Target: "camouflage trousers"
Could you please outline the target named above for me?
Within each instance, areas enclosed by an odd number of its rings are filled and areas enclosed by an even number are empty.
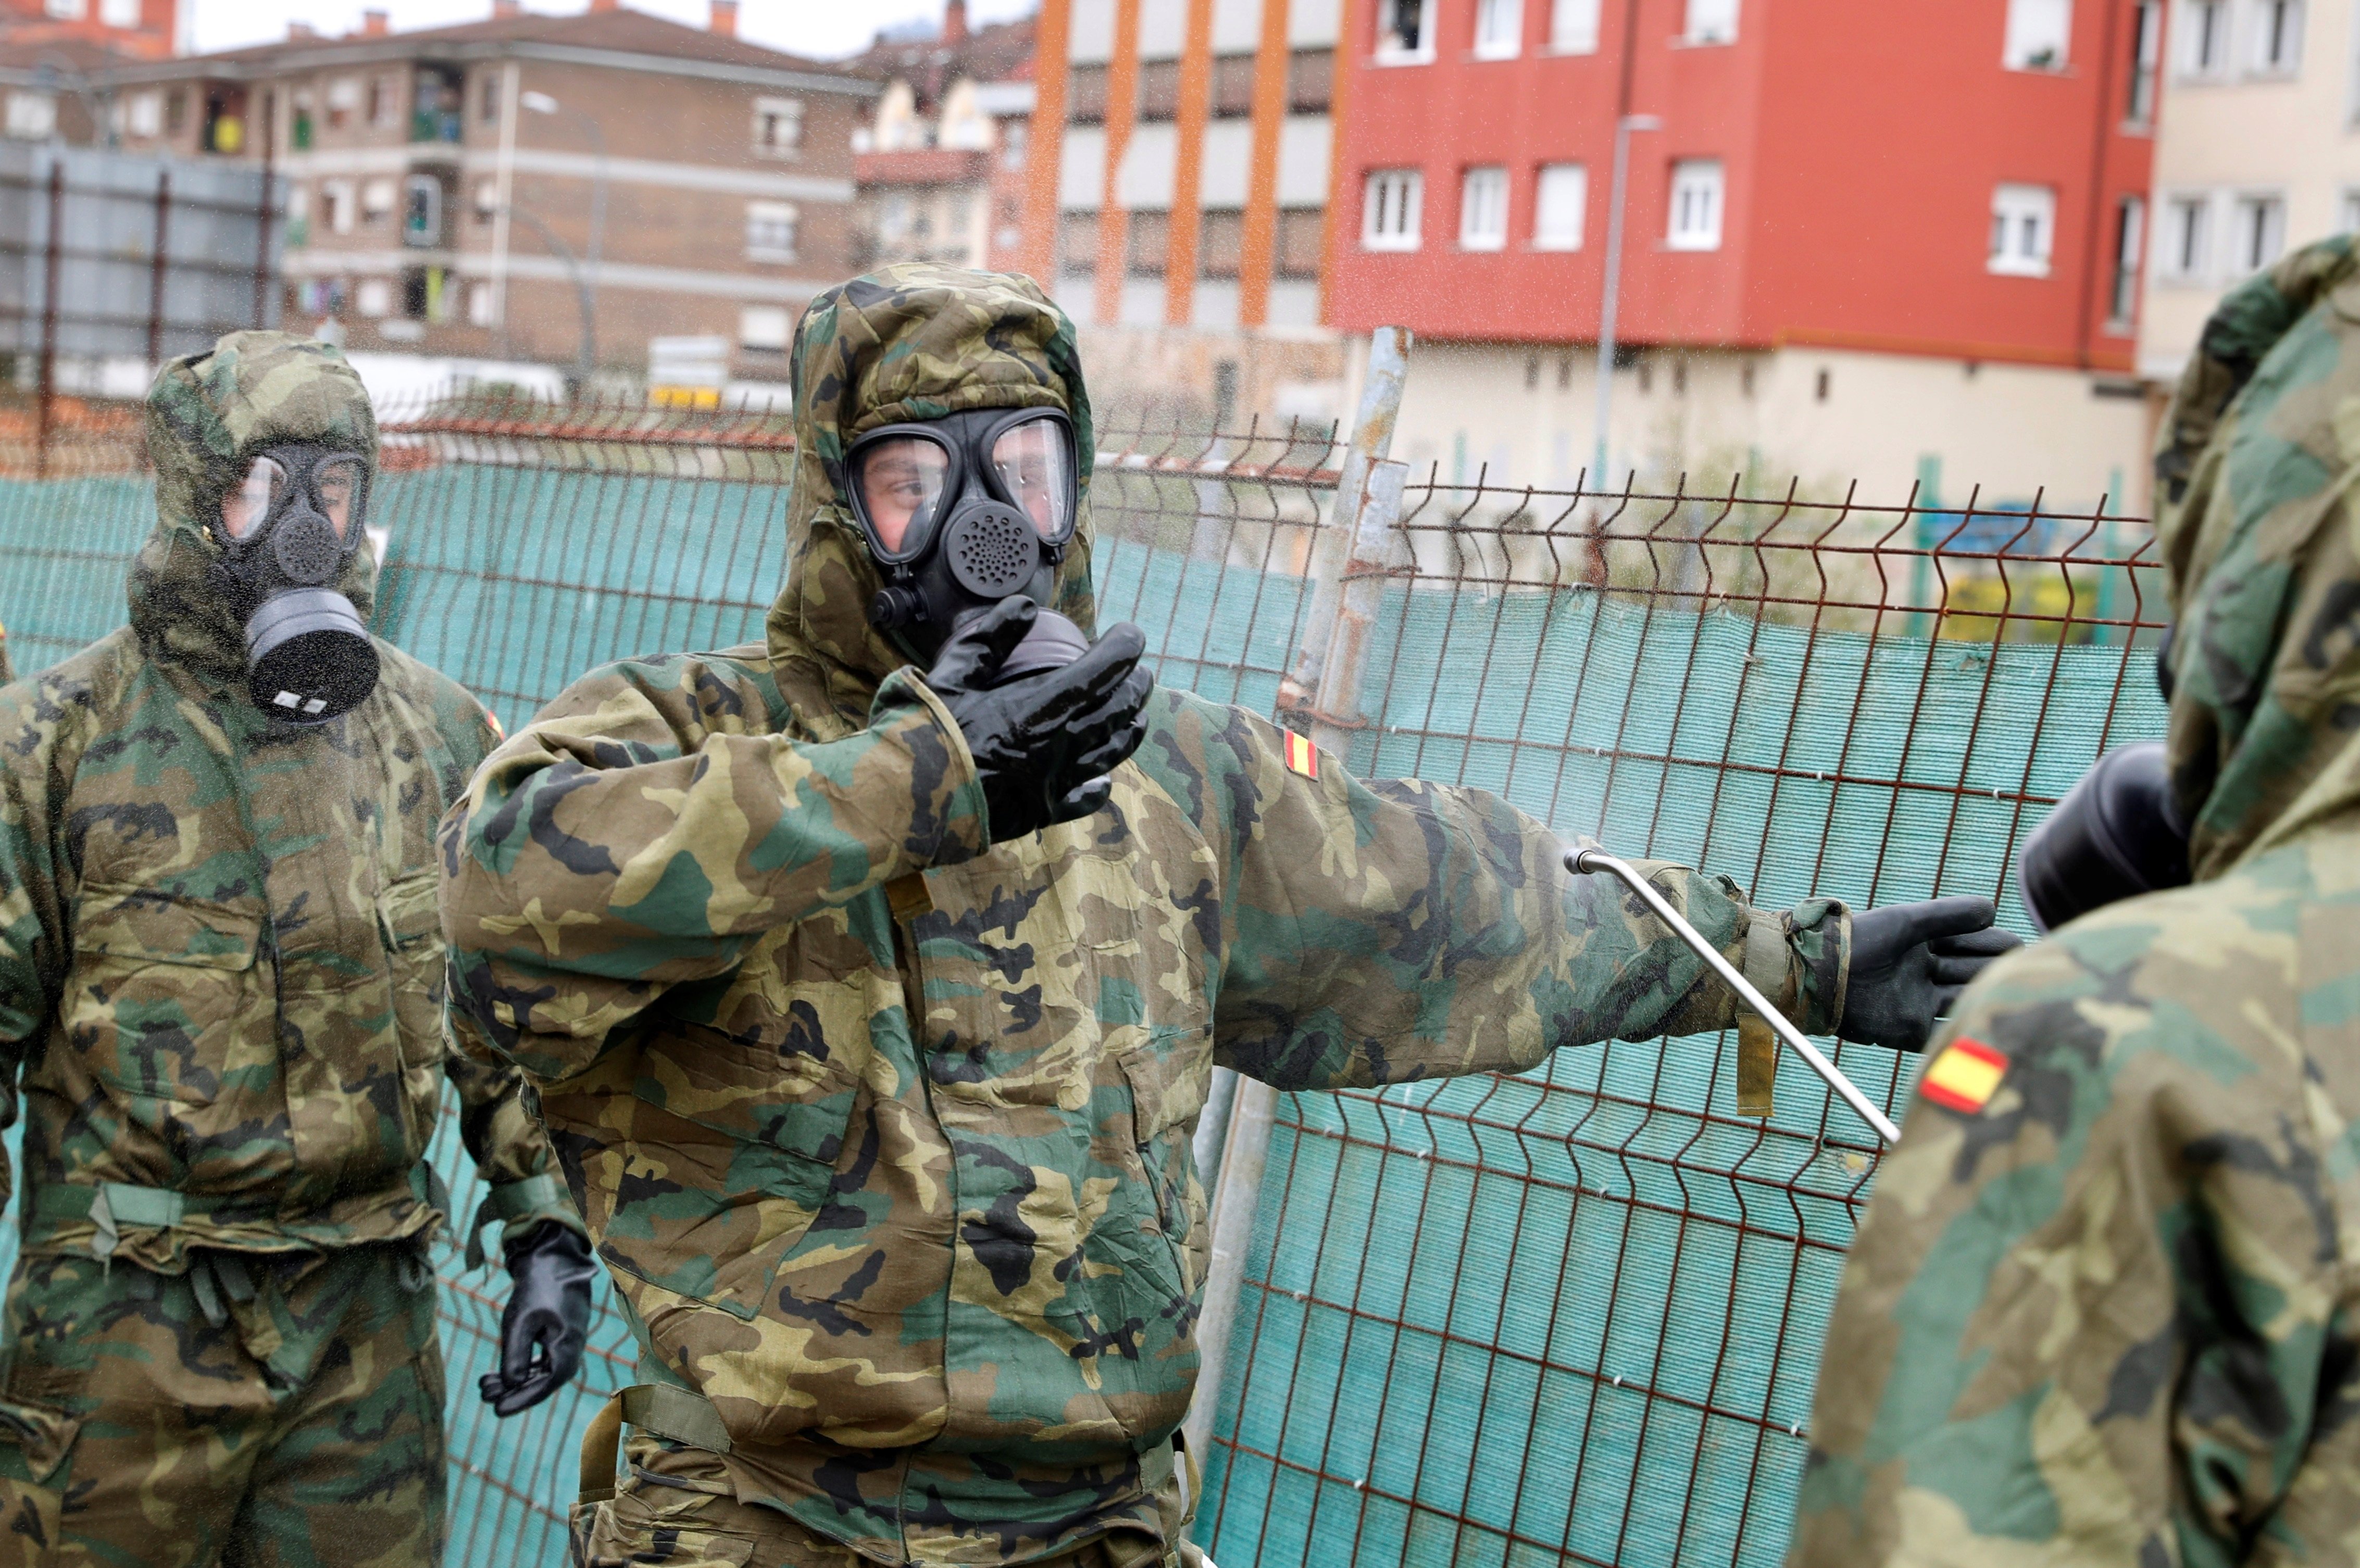
[[[435,1284],[414,1247],[383,1246],[289,1255],[194,1254],[201,1267],[176,1276],[77,1255],[31,1254],[21,1260],[5,1299],[5,1376],[0,1386],[0,1568],[433,1568],[444,1541],[443,1375],[435,1324]]]
[[[624,1452],[630,1467],[610,1500],[581,1503],[573,1510],[574,1568],[880,1568],[877,1560],[803,1528],[781,1512],[738,1501],[724,1464],[713,1454],[634,1432]],[[1027,1563],[1026,1568],[1214,1568],[1208,1558],[1188,1544],[1171,1554],[1151,1543],[1103,1538],[1065,1553]]]

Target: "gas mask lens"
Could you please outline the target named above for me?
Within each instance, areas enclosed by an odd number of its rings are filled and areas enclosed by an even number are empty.
[[[313,488],[317,508],[331,525],[340,540],[350,539],[361,508],[363,487],[361,465],[357,460],[340,459],[322,463],[314,471]]]
[[[951,464],[949,450],[928,436],[894,434],[864,446],[855,455],[854,481],[863,518],[881,558],[893,559],[914,550],[925,541],[945,488]]]
[[[243,482],[224,495],[220,507],[224,531],[232,540],[242,540],[251,536],[271,514],[285,488],[287,477],[285,467],[270,457],[257,457]]]
[[[1053,542],[1062,541],[1071,530],[1075,492],[1074,460],[1066,426],[1062,421],[1038,417],[1011,425],[995,438],[990,455],[993,472],[1005,496],[1030,517],[1042,538]]]

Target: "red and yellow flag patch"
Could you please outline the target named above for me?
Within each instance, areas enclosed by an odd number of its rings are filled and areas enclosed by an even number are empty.
[[[1318,777],[1318,754],[1313,744],[1306,737],[1290,731],[1284,733],[1284,751],[1286,766],[1295,773],[1316,781]]]
[[[1927,1069],[1918,1086],[1926,1099],[1950,1109],[1968,1114],[1977,1113],[1988,1103],[2001,1084],[2009,1065],[2007,1057],[1988,1044],[1962,1036],[1939,1053]]]

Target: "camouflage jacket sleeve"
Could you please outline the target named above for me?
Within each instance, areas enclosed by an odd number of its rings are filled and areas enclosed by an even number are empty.
[[[65,910],[72,895],[71,866],[63,856],[51,803],[63,796],[60,769],[71,767],[66,754],[75,742],[64,730],[65,713],[42,714],[36,688],[27,683],[0,690],[0,1128],[14,1125],[18,1112],[18,1073],[29,1047],[49,1026],[69,953]],[[5,1156],[0,1156],[0,1203],[5,1203],[14,1184]]]
[[[1142,751],[1150,771],[1192,800],[1225,866],[1215,1044],[1225,1064],[1283,1087],[1331,1088],[1531,1066],[1560,1046],[1715,1029],[1734,1021],[1735,996],[1617,883],[1565,870],[1566,843],[1546,826],[1486,792],[1404,780],[1362,781],[1317,755],[1244,711],[1183,698],[1169,732]],[[1669,866],[1644,866],[1655,887],[1806,1029],[1825,1032],[1841,1011],[1848,927],[1843,905],[1816,900],[1791,911],[1752,910],[1731,880]]]
[[[487,1022],[501,1051],[543,1081],[575,1074],[668,987],[728,974],[758,936],[930,866],[967,860],[984,848],[983,799],[971,757],[947,709],[906,670],[885,680],[866,728],[840,739],[805,743],[770,732],[757,694],[676,660],[620,667],[588,677],[492,755],[442,824],[443,917],[465,1005]],[[534,1032],[512,1039],[519,1015],[530,1011]]]
[[[2353,1564],[2360,1556],[2360,1340],[2351,1133],[2360,1105],[2360,1062],[2354,1053],[2355,898],[2299,909],[2284,896],[2284,867],[2266,890],[2243,877],[2108,909],[1995,965],[1970,993],[1934,1053],[1850,1254],[1826,1343],[1789,1565],[1824,1568],[1918,1563]]]

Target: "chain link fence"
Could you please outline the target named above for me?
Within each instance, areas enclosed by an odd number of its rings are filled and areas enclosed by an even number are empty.
[[[1446,485],[1381,462],[1382,421],[1365,420],[1360,449],[1304,427],[1200,436],[1103,431],[1093,494],[1101,619],[1140,623],[1160,678],[1302,728],[1363,773],[1410,774],[1499,790],[1563,834],[1729,873],[1771,905],[1821,892],[1866,903],[1972,890],[1997,898],[2006,924],[2028,931],[2011,869],[2021,839],[2101,748],[2160,733],[2150,649],[2161,604],[2146,525],[2105,508],[1873,506],[1731,481],[1603,493]],[[1734,1034],[1566,1051],[1535,1073],[1341,1094],[1222,1098],[1201,1143],[1240,1220],[1216,1235],[1216,1289],[1230,1298],[1196,1537],[1226,1568],[1309,1564],[1750,1564],[1781,1555],[1808,1435],[1808,1396],[1842,1256],[1876,1168],[1875,1138],[1816,1081],[1788,1067],[1767,1120],[1734,1114]],[[512,727],[583,670],[622,655],[755,642],[782,572],[790,439],[781,418],[455,399],[384,413],[387,460],[372,509],[383,565],[377,629],[473,689]],[[452,1253],[443,1278],[453,1493],[453,1564],[560,1563],[578,1435],[606,1390],[633,1379],[631,1337],[604,1294],[583,1377],[535,1412],[496,1422],[472,1389],[493,1363],[504,1278],[462,1275]],[[93,412],[39,481],[0,443],[0,605],[22,673],[52,661],[121,623],[123,568],[151,523],[152,495],[129,424]],[[1915,1063],[1868,1047],[1829,1048],[1869,1095],[1897,1113]],[[448,1120],[432,1153],[465,1214],[480,1194]]]

